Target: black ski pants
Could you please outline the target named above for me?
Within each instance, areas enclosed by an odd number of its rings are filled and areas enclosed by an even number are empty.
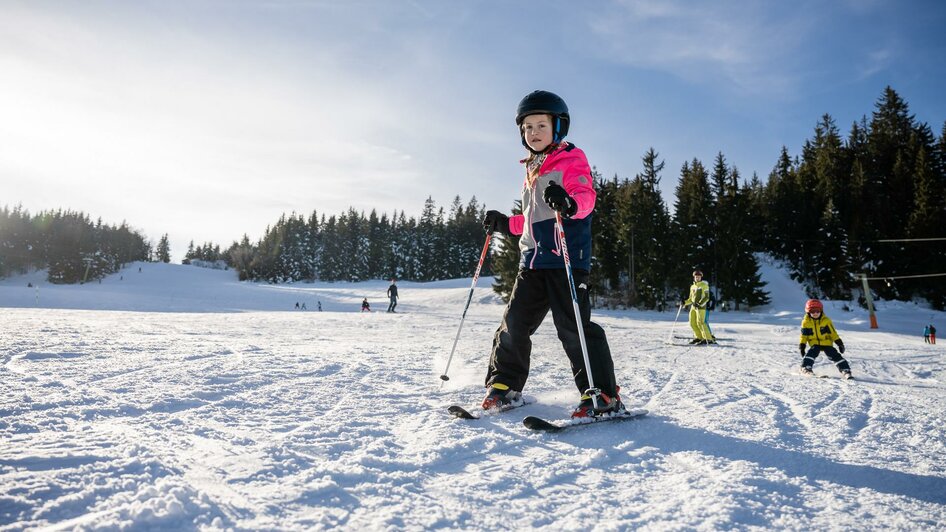
[[[532,344],[531,337],[550,310],[560,340],[569,359],[576,386],[581,394],[590,388],[581,347],[568,279],[564,269],[521,269],[518,274],[501,324],[495,333],[486,384],[502,383],[517,391],[522,391],[528,377]],[[614,397],[616,392],[615,374],[610,350],[603,328],[590,321],[590,301],[588,287],[588,271],[573,270],[579,310],[587,344],[589,360],[595,386],[610,397]]]
[[[812,345],[802,360],[802,367],[812,368],[818,356],[822,352],[834,363],[839,371],[850,371],[850,365],[835,348],[834,346],[830,346]]]

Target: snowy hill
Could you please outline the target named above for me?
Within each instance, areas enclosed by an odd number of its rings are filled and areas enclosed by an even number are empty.
[[[535,434],[521,425],[522,416],[564,417],[578,398],[550,319],[535,334],[531,376],[525,392],[539,401],[520,410],[468,423],[447,417],[446,405],[478,403],[491,339],[504,307],[481,278],[445,387],[440,380],[471,282],[399,283],[402,314],[385,314],[387,282],[272,285],[236,282],[235,273],[168,264],[135,264],[99,283],[53,287],[36,274],[0,282],[0,530],[132,528],[185,529],[585,529],[942,529],[946,524],[946,364],[943,345],[925,345],[920,335],[925,323],[945,324],[944,315],[907,303],[879,303],[879,330],[869,330],[866,311],[843,311],[844,302],[828,302],[827,309],[845,341],[857,382],[841,382],[835,369],[821,358],[815,372],[833,378],[813,379],[797,375],[797,330],[805,297],[800,288],[772,263],[762,267],[774,303],[751,312],[714,313],[711,320],[722,345],[697,347],[666,344],[667,337],[689,334],[683,317],[674,325],[674,312],[594,312],[608,334],[625,402],[651,410],[642,420],[588,427],[560,435]],[[358,312],[366,296],[376,313]]]

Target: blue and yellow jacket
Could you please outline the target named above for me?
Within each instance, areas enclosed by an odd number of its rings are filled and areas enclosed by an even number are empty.
[[[801,334],[799,343],[812,345],[829,346],[840,338],[830,318],[822,314],[818,319],[814,319],[806,313],[801,324]]]

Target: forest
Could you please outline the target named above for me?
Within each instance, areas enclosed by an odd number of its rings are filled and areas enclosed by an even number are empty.
[[[48,281],[59,284],[80,283],[98,279],[117,271],[125,264],[133,261],[156,260],[152,246],[139,232],[131,229],[125,222],[118,226],[104,224],[100,218],[93,222],[88,215],[80,212],[59,210],[42,212],[32,215],[19,205],[12,208],[5,206],[0,209],[0,278],[16,273],[23,273],[36,269],[48,269]],[[164,238],[165,252],[168,244]]]

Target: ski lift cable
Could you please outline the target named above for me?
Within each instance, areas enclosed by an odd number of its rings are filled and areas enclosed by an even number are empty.
[[[937,277],[941,277],[946,276],[946,273],[937,273],[935,274],[925,274],[917,275],[897,276],[875,277],[866,277],[862,275],[860,277],[867,280],[879,280],[886,281],[900,279],[923,278]]]
[[[946,241],[946,237],[937,237],[933,238],[923,238],[901,239],[879,239],[875,242],[891,243],[889,242],[918,242],[941,241]],[[868,241],[861,241],[864,242],[870,242]]]
[[[909,242],[923,242],[946,241],[946,237],[933,237],[929,238],[915,238],[893,239],[858,240],[846,240],[847,243],[858,243],[862,244],[867,243],[886,243]],[[831,242],[831,240],[819,239],[790,239],[797,242]]]

